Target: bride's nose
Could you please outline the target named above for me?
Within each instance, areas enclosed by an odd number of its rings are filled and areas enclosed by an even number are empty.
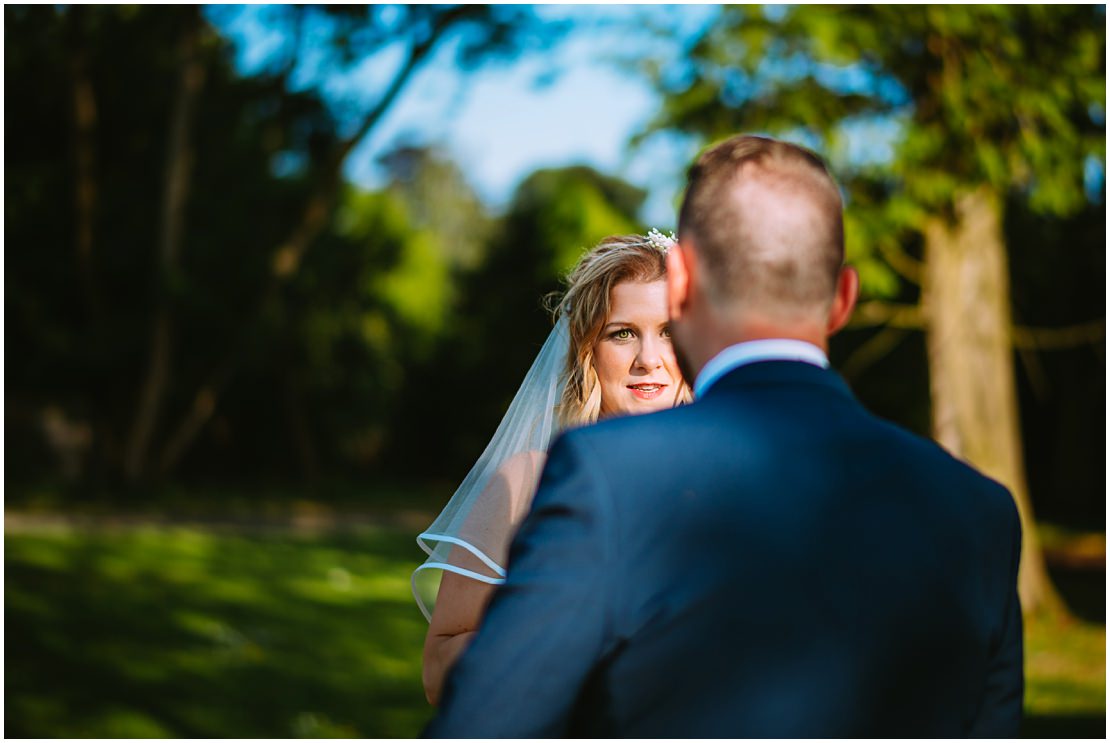
[[[651,338],[646,338],[640,343],[638,353],[635,360],[634,367],[648,371],[656,369],[662,366],[662,349],[661,344],[658,340]]]

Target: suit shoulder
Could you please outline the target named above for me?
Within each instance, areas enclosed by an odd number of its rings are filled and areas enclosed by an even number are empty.
[[[876,417],[868,413],[895,438],[899,439],[904,446],[911,447],[931,471],[944,471],[953,477],[972,487],[989,509],[995,512],[1009,512],[1016,521],[1018,515],[1014,499],[1007,487],[978,469],[972,464],[954,455],[933,439],[917,434],[888,421]]]
[[[669,431],[673,430],[673,426],[689,418],[691,412],[697,408],[698,404],[694,403],[645,414],[629,415],[601,420],[595,423],[569,429],[561,434],[558,439],[589,447],[605,446],[614,441],[625,441],[632,437],[640,437],[664,434]]]

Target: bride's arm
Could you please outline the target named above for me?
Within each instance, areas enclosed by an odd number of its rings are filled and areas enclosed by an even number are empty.
[[[444,682],[448,673],[475,634],[485,610],[496,586],[450,572],[444,571],[424,646],[422,675],[426,696],[430,704],[438,705]],[[467,552],[466,557],[473,561],[473,565],[460,565],[477,572],[482,570],[483,565]]]
[[[424,646],[422,678],[427,699],[433,706],[438,704],[447,675],[476,633],[496,586],[444,570]],[[528,451],[507,460],[490,483],[471,516],[481,522],[481,530],[492,534],[489,539],[492,544],[490,557],[501,565],[505,564],[509,544],[530,506],[545,458],[542,452]],[[450,561],[453,565],[480,574],[488,574],[489,570],[478,558],[465,549],[454,548]]]

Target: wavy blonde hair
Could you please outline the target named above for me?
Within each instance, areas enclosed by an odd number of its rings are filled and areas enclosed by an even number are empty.
[[[561,317],[567,318],[569,345],[563,376],[565,382],[557,413],[561,425],[565,427],[597,422],[601,407],[601,386],[593,363],[594,351],[610,313],[611,289],[624,281],[651,282],[664,278],[666,271],[666,253],[643,235],[616,235],[604,239],[581,258],[565,279],[566,290],[548,297],[548,305],[556,321]],[[688,385],[682,381],[676,403],[690,402],[691,394]]]

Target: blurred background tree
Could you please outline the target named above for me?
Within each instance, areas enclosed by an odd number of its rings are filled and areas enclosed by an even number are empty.
[[[352,150],[373,131],[413,75],[443,43],[463,71],[513,54],[521,45],[546,45],[560,34],[559,24],[541,23],[523,6],[388,6],[284,8],[288,48],[272,69],[245,79],[233,74],[230,45],[205,22],[198,8],[78,7],[12,9],[6,16],[8,99],[18,116],[9,116],[9,137],[21,145],[6,162],[7,175],[22,187],[6,190],[10,244],[40,246],[15,252],[8,266],[9,349],[21,362],[8,379],[9,423],[24,431],[45,430],[52,455],[31,435],[12,473],[41,471],[49,456],[60,456],[71,479],[120,478],[132,483],[174,475],[199,444],[208,450],[187,473],[287,473],[289,461],[315,472],[321,448],[367,456],[407,361],[427,354],[449,303],[448,270],[478,260],[484,227],[459,240],[454,231],[471,227],[457,218],[475,204],[439,199],[435,210],[422,203],[430,183],[443,183],[425,169],[425,184],[364,196],[343,185],[342,167]],[[336,118],[311,87],[295,93],[291,82],[311,25],[317,75],[324,76],[378,53],[400,56],[371,105]],[[352,393],[359,401],[321,410],[314,425],[305,410]],[[316,440],[313,425],[344,442]]]
[[[946,448],[1006,485],[1014,495],[1025,526],[1020,586],[1025,611],[1055,614],[1063,609],[1045,571],[1027,488],[1014,369],[1014,347],[1023,353],[1103,343],[1105,323],[1096,305],[1082,324],[1061,328],[1033,328],[1014,324],[1005,220],[1014,207],[1063,218],[1086,207],[1085,173],[1105,164],[1105,9],[1099,6],[919,6],[912,8],[872,6],[728,7],[692,48],[683,66],[646,65],[666,102],[650,129],[675,129],[711,142],[742,130],[767,132],[805,143],[828,155],[846,193],[849,259],[860,267],[866,297],[855,323],[882,325],[893,330],[873,337],[863,355],[886,353],[903,328],[924,328],[927,347],[933,435]],[[897,297],[907,283],[916,286],[917,303],[890,304],[879,300]]]

